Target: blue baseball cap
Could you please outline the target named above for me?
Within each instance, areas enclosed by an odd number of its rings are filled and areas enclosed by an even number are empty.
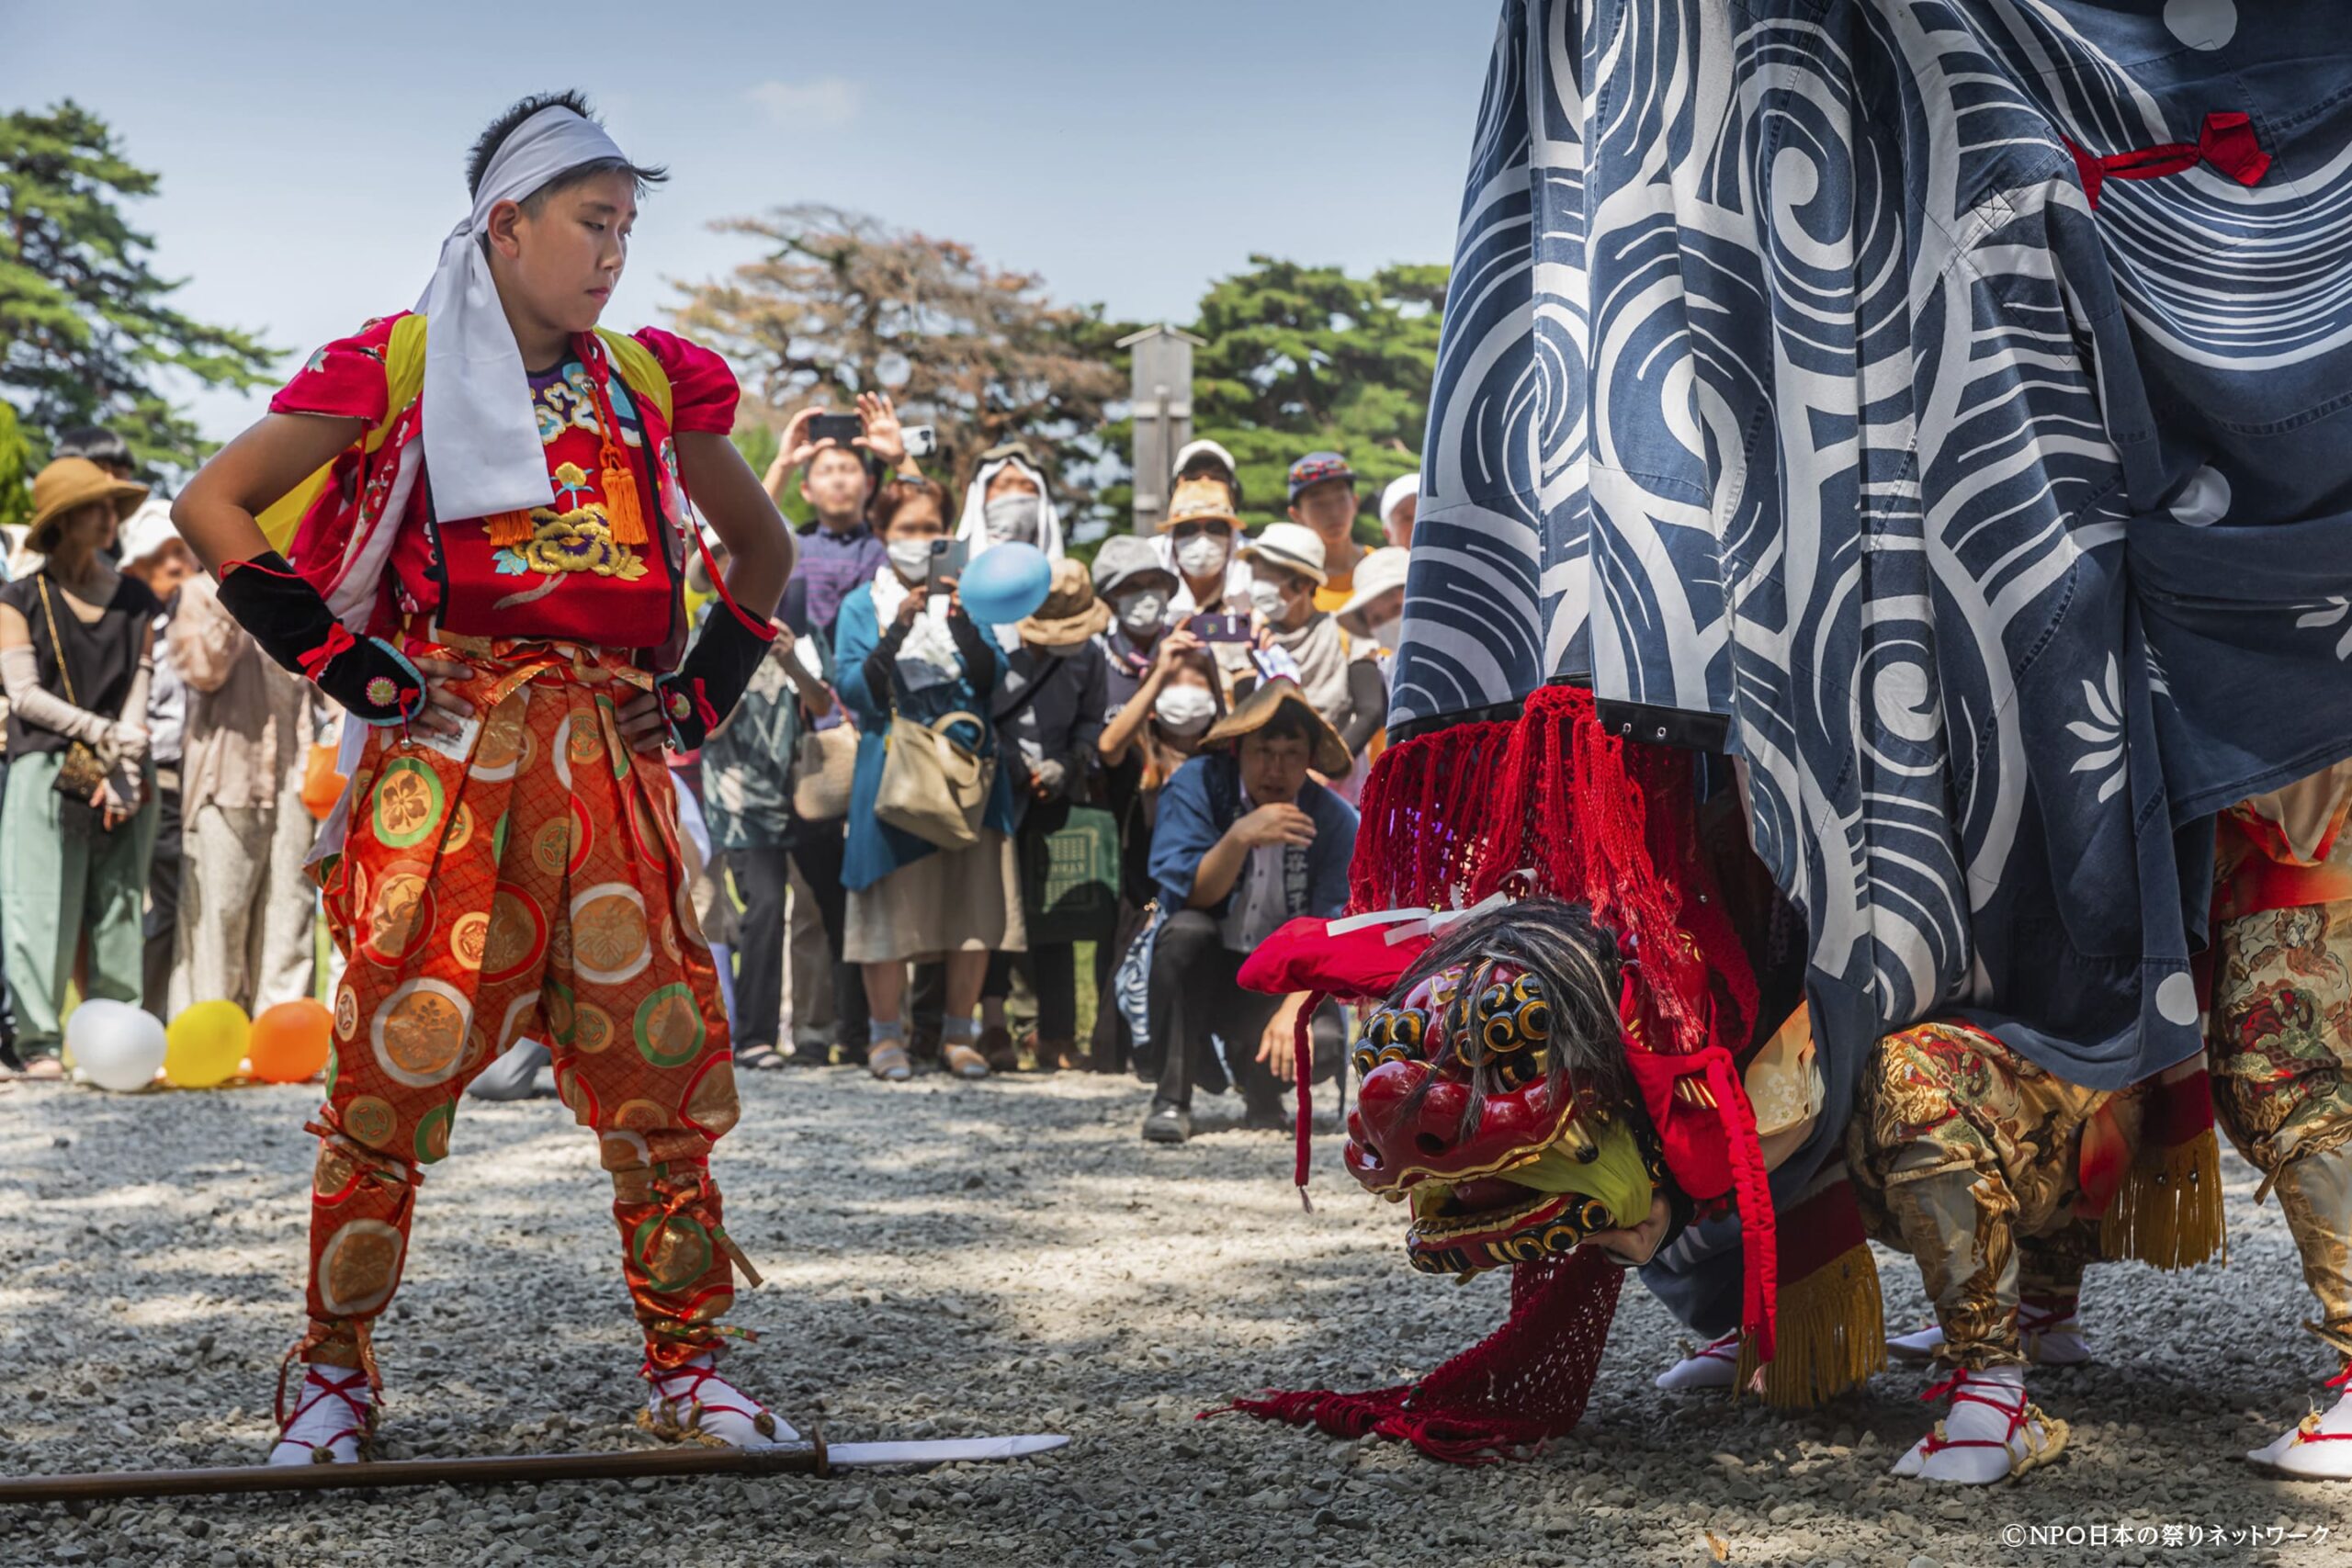
[[[1294,505],[1306,490],[1317,484],[1334,479],[1345,480],[1352,490],[1357,477],[1342,455],[1332,452],[1317,452],[1308,454],[1293,464],[1288,472],[1288,500]]]

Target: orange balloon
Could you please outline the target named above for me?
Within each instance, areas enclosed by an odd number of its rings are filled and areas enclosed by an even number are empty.
[[[272,1006],[253,1021],[248,1048],[249,1067],[255,1077],[272,1083],[295,1083],[315,1077],[325,1066],[330,1048],[332,1017],[327,1008],[312,998],[302,998]]]

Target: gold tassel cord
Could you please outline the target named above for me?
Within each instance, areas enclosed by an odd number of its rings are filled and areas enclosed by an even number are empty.
[[[2218,1138],[2210,1126],[2186,1143],[2167,1148],[2143,1149],[2101,1220],[2101,1251],[2108,1259],[2135,1258],[2165,1270],[2187,1269],[2213,1258],[2227,1262]]]
[[[487,519],[489,543],[495,547],[518,547],[528,543],[534,536],[534,525],[531,514],[527,510],[516,510],[496,513]]]
[[[1773,1360],[1762,1368],[1761,1394],[1766,1404],[1779,1409],[1812,1408],[1860,1385],[1887,1364],[1882,1291],[1873,1258],[1866,1243],[1849,1249],[1815,1271],[1781,1285],[1778,1293],[1777,1352]],[[1754,1384],[1758,1369],[1752,1342],[1743,1337],[1734,1384],[1735,1397]]]
[[[643,547],[649,542],[635,476],[613,453],[599,475],[599,484],[611,536],[616,546]]]

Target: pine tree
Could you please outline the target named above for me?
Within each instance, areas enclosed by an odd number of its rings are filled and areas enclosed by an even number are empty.
[[[1194,434],[1217,439],[1234,454],[1244,492],[1246,515],[1252,525],[1284,515],[1288,465],[1313,450],[1337,450],[1358,473],[1366,511],[1357,524],[1360,539],[1380,543],[1379,525],[1369,513],[1383,485],[1417,468],[1433,378],[1448,268],[1441,265],[1392,265],[1360,279],[1331,266],[1314,266],[1253,254],[1250,270],[1217,281],[1205,294],[1191,331],[1207,342],[1195,358]]]
[[[123,203],[155,193],[159,178],[127,161],[104,120],[68,99],[44,112],[17,111],[0,117],[0,382],[38,455],[57,432],[78,425],[106,425],[124,436],[142,470],[193,468],[210,449],[164,389],[175,374],[202,385],[242,389],[262,383],[276,352],[247,333],[195,321],[168,303],[181,283],[158,276],[148,263],[153,241],[127,221]]]

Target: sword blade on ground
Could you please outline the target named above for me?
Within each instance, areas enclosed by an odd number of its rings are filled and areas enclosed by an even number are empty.
[[[616,1452],[368,1461],[360,1463],[226,1467],[174,1471],[122,1472],[0,1478],[0,1506],[61,1501],[260,1492],[300,1492],[422,1486],[572,1482],[650,1476],[822,1474],[840,1467],[922,1466],[1017,1459],[1063,1446],[1069,1439],[1057,1434],[831,1445],[818,1440],[755,1450],[699,1446]]]
[[[1013,1460],[1058,1448],[1069,1441],[1065,1435],[1027,1435],[1012,1437],[832,1444],[826,1452],[831,1467],[870,1467],[890,1465],[936,1465],[944,1463]]]

